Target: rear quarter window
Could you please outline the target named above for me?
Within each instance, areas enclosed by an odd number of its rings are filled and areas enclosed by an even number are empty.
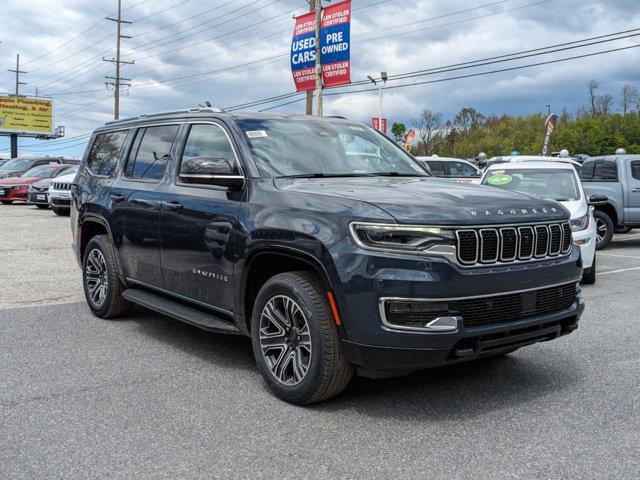
[[[99,176],[111,176],[115,170],[119,153],[123,145],[127,135],[127,131],[121,131],[99,134],[96,137],[89,153],[86,164],[86,168],[93,174]]]

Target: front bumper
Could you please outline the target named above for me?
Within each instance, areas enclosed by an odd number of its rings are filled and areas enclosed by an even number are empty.
[[[29,204],[38,205],[48,205],[49,201],[47,192],[29,192],[28,197],[27,203]]]
[[[502,318],[496,323],[488,322],[466,328],[462,319],[455,330],[441,332],[404,330],[385,324],[380,306],[381,299],[390,298],[425,300],[444,304],[451,299],[498,297],[528,291],[536,291],[559,285],[577,284],[582,276],[580,249],[575,246],[567,256],[516,264],[475,268],[461,268],[443,258],[361,250],[347,237],[330,251],[335,263],[337,279],[331,279],[343,324],[343,341],[349,361],[364,370],[404,372],[492,355],[527,344],[559,337],[574,330],[584,307],[584,301],[574,292],[561,309],[531,317]]]
[[[21,189],[15,189],[0,187],[0,200],[7,201],[27,201],[28,192],[27,188]]]
[[[540,342],[549,341],[568,334],[577,329],[579,319],[584,309],[584,300],[577,296],[574,304],[567,310],[522,321],[506,323],[489,328],[471,329],[467,330],[463,329],[451,334],[430,334],[437,335],[430,348],[407,348],[366,345],[344,340],[343,345],[349,362],[356,366],[360,375],[375,378],[402,375],[413,371],[479,359],[512,351],[518,348]],[[435,348],[439,343],[441,348]]]
[[[49,204],[54,207],[62,209],[70,208],[71,202],[71,197],[70,192],[66,191],[52,190],[51,189],[49,197]]]
[[[584,230],[572,233],[573,239],[580,247],[583,265],[584,270],[591,268],[593,264],[596,253],[596,222],[591,220],[589,228]]]

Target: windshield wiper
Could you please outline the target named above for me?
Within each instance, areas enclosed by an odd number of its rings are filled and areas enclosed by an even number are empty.
[[[351,177],[355,177],[370,176],[370,174],[346,173],[309,173],[305,174],[287,175],[276,177],[279,178],[328,178]]]
[[[387,172],[374,172],[372,173],[315,173],[301,174],[280,176],[276,178],[328,178],[351,177],[368,177],[391,176],[414,177],[428,177],[428,175],[423,175],[415,173]]]

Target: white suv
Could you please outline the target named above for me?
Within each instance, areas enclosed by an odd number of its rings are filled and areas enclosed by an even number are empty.
[[[54,213],[58,215],[68,215],[70,211],[71,195],[71,185],[75,178],[78,170],[78,168],[73,168],[67,173],[53,179],[49,189],[49,204]]]

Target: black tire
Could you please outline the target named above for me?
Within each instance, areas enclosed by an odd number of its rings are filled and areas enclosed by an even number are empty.
[[[265,283],[258,294],[253,309],[251,323],[251,335],[255,358],[262,375],[270,390],[281,399],[294,404],[305,405],[325,400],[341,393],[351,380],[355,368],[347,362],[326,294],[326,290],[316,275],[308,272],[301,271],[281,274],[274,276]],[[283,332],[269,333],[275,341],[282,338],[281,351],[273,368],[277,371],[281,364],[282,376],[286,375],[287,370],[291,370],[291,376],[295,377],[295,363],[298,357],[286,362],[281,362],[280,358],[286,358],[288,353],[292,355],[302,355],[307,362],[306,371],[300,380],[293,378],[289,384],[280,380],[267,364],[274,359],[268,357],[273,350],[267,349],[264,355],[261,341],[265,340],[266,330],[265,323],[277,328],[276,322],[270,322],[268,316],[263,316],[263,311],[268,303],[272,306],[286,298],[292,300],[299,309],[296,315],[286,317],[297,319],[281,325],[308,325],[308,334],[300,335],[299,340],[288,338],[288,334],[298,336],[294,331],[303,332],[295,328],[280,329]],[[307,338],[306,343],[311,344],[306,356],[302,352],[302,341]]]
[[[36,204],[36,207],[39,209],[47,209],[50,207],[46,204]]]
[[[113,248],[107,235],[97,235],[92,238],[87,245],[83,258],[83,286],[87,303],[94,314],[101,318],[108,319],[117,317],[129,310],[132,304],[122,297],[123,286],[118,275]],[[104,282],[106,279],[106,284],[104,288],[104,297],[96,299],[91,290],[95,283],[97,276]],[[96,257],[91,257],[93,255],[104,260],[104,269],[96,275],[96,269],[88,264]]]
[[[613,231],[617,234],[625,234],[629,233],[632,229],[631,227],[616,227]]]
[[[70,212],[70,210],[68,209],[63,209],[55,207],[52,207],[52,210],[56,215],[61,216],[68,216]]]
[[[1,200],[0,203],[1,203],[5,205],[10,205],[14,202],[10,200]]]
[[[606,248],[611,241],[614,233],[614,225],[610,217],[604,212],[600,210],[596,210],[592,213],[596,222],[597,231],[597,235],[596,250],[600,250]]]
[[[595,283],[596,279],[596,258],[594,255],[594,259],[591,267],[587,269],[584,270],[582,278],[582,283],[586,285],[591,285]]]

